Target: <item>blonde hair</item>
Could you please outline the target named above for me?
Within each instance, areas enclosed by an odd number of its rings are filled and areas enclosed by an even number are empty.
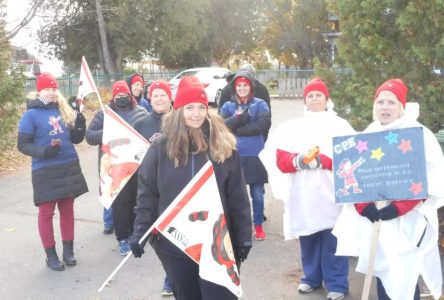
[[[377,101],[375,98],[374,102],[372,114],[373,114],[373,121],[380,122],[379,118],[378,117],[376,109]],[[398,104],[400,107],[400,114],[398,118],[400,118],[404,115],[405,111],[405,109],[401,102],[399,101],[398,100]]]
[[[217,163],[222,163],[228,158],[232,156],[233,152],[236,148],[236,140],[234,136],[225,125],[220,116],[208,109],[207,112],[206,122],[208,122],[209,128],[209,136],[207,137],[203,129],[204,124],[199,128],[190,128],[185,125],[185,120],[183,114],[183,107],[166,114],[163,119],[162,129],[167,138],[167,152],[170,159],[174,162],[174,166],[186,165],[190,149],[194,154],[209,151],[210,158]],[[192,144],[193,149],[190,148]]]
[[[76,116],[76,112],[71,108],[66,99],[60,92],[59,89],[57,92],[58,96],[56,102],[64,123],[68,128],[73,129],[75,124]],[[39,94],[35,91],[29,93],[26,98],[29,99],[37,99]]]

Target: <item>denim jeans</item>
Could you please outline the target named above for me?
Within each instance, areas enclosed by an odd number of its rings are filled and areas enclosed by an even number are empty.
[[[260,183],[262,184],[251,184],[249,185],[251,198],[252,198],[253,213],[253,221],[254,225],[260,225],[263,223],[264,213],[264,195],[265,191],[264,188],[264,184]]]
[[[113,223],[112,210],[112,206],[108,209],[104,208],[103,213],[103,217],[104,227],[107,228],[114,228]]]

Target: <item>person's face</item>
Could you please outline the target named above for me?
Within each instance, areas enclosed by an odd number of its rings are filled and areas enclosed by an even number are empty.
[[[192,128],[200,128],[204,122],[206,118],[207,112],[207,107],[203,104],[195,102],[196,103],[191,103],[184,106],[183,112],[186,126]]]
[[[389,124],[397,119],[401,116],[401,107],[400,103],[397,98],[392,92],[388,91],[381,91],[375,101],[375,110],[377,119],[381,122],[382,125],[386,125]]]
[[[142,93],[143,89],[143,85],[142,83],[138,81],[133,84],[132,83],[131,90],[132,94],[136,97],[137,97]]]
[[[249,96],[250,94],[251,89],[249,84],[245,82],[240,82],[236,85],[235,90],[236,88],[236,93],[240,98],[244,98]]]
[[[322,92],[318,91],[312,91],[307,94],[307,95],[305,99],[305,104],[308,110],[314,112],[319,112],[324,111],[326,110],[327,98]]]
[[[41,98],[47,100],[45,101],[53,102],[57,101],[58,97],[58,89],[56,88],[45,88],[40,91],[39,94]]]
[[[153,110],[158,113],[166,113],[170,111],[171,103],[170,99],[168,95],[164,90],[160,88],[157,88],[152,91],[150,100]]]

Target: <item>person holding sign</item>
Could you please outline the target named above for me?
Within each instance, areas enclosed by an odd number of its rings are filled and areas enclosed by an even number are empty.
[[[164,80],[154,80],[148,88],[147,94],[150,100],[152,111],[146,116],[140,119],[134,124],[134,128],[148,141],[151,143],[157,138],[161,136],[161,123],[163,116],[171,110],[171,97],[172,93],[168,82]],[[161,292],[161,296],[169,296],[173,295],[172,286],[171,282],[166,275]]]
[[[81,170],[78,156],[73,144],[79,144],[84,138],[86,128],[85,119],[81,112],[73,110],[68,103],[59,92],[57,80],[49,73],[43,72],[36,79],[37,94],[28,95],[27,110],[23,115],[19,123],[17,147],[20,152],[32,157],[32,181],[34,196],[34,203],[38,208],[38,229],[43,246],[47,256],[46,261],[48,268],[59,271],[64,270],[65,266],[73,266],[77,264],[73,252],[74,230],[74,199],[88,191],[87,185]],[[60,213],[60,225],[63,248],[63,264],[59,259],[56,251],[53,226],[53,218],[56,205]]]
[[[223,120],[208,109],[208,100],[203,86],[196,77],[188,76],[180,80],[172,112],[165,114],[162,132],[165,134],[153,141],[138,171],[138,191],[134,232],[130,241],[130,247],[135,257],[140,257],[144,252],[144,243],[139,245],[139,241],[155,221],[169,206],[199,171],[210,159],[212,163],[225,216],[215,227],[216,238],[231,246],[228,248],[214,249],[215,258],[222,264],[233,254],[238,264],[246,259],[252,244],[252,231],[251,210],[239,156],[236,150],[236,140],[225,126]],[[225,287],[203,279],[199,277],[199,265],[180,249],[164,236],[153,230],[148,239],[160,259],[168,277],[172,280],[174,297],[179,300],[196,299],[236,299],[238,298]],[[197,211],[190,216],[190,222],[204,222],[209,214],[204,211]],[[188,239],[181,234],[180,227],[171,232],[177,239],[186,244]],[[225,249],[232,249],[231,244],[235,253],[226,253]],[[216,196],[208,194],[209,201]],[[226,239],[228,231],[231,240]]]
[[[333,103],[329,97],[329,90],[322,80],[315,78],[304,87],[304,99],[305,109],[303,117],[288,121],[279,126],[270,136],[268,144],[260,157],[267,169],[272,190],[275,198],[281,199],[285,202],[284,225],[284,234],[286,240],[299,238],[301,249],[302,262],[304,273],[298,289],[299,293],[304,294],[309,293],[323,284],[328,291],[328,299],[334,300],[343,299],[348,292],[348,257],[335,256],[336,246],[336,239],[331,232],[342,207],[335,203],[332,168],[332,138],[337,135],[355,134],[354,130],[347,121],[337,116],[333,109]]]
[[[113,225],[115,229],[115,235],[119,245],[119,253],[123,256],[129,253],[128,239],[132,232],[134,220],[135,216],[133,210],[136,203],[137,185],[137,175],[133,175],[119,193],[112,204],[112,213]],[[102,174],[108,170],[110,174],[109,178],[112,178],[111,191],[117,189],[120,185],[120,181],[129,174],[122,172],[125,168],[110,168],[108,156],[112,154],[111,149],[120,145],[128,142],[124,140],[117,140],[110,144],[106,147],[102,147],[104,116],[102,108],[95,115],[86,132],[86,139],[89,145],[98,145],[99,155],[99,173],[103,178]],[[109,107],[131,126],[139,119],[143,117],[147,114],[146,110],[137,105],[136,99],[132,97],[128,86],[126,82],[122,80],[114,83],[112,87],[112,94],[113,98],[110,102]],[[107,213],[105,209],[104,218]]]
[[[374,200],[387,200],[385,199],[369,199],[369,202],[346,205],[334,229],[334,233],[338,238],[338,249],[337,254],[359,256],[357,271],[370,274],[372,269],[377,277],[377,290],[379,299],[391,299],[395,300],[406,299],[420,300],[419,287],[417,283],[420,274],[429,289],[436,299],[441,295],[442,276],[438,244],[438,228],[437,209],[444,204],[444,188],[441,181],[444,176],[444,159],[440,146],[432,132],[417,121],[418,111],[410,110],[411,106],[406,106],[408,88],[401,79],[390,79],[383,83],[376,91],[373,109],[374,122],[369,125],[363,133],[368,133],[418,127],[422,128],[424,141],[428,194],[427,199],[417,199],[412,189],[412,199],[403,199],[379,202],[375,204]],[[373,222],[380,222],[379,232],[372,245],[371,239]],[[370,260],[374,252],[374,261]],[[410,149],[416,145],[409,145]]]

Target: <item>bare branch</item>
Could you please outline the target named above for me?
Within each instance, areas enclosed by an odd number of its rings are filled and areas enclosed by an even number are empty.
[[[34,18],[39,8],[43,3],[46,0],[35,0],[30,9],[26,15],[21,22],[6,35],[7,39],[11,39],[19,33],[21,29],[28,25],[30,21]]]

